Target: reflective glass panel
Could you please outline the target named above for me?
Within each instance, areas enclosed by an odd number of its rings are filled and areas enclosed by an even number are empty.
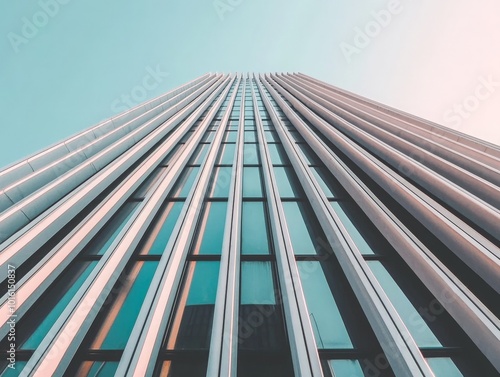
[[[298,261],[297,263],[306,300],[307,306],[317,345],[319,349],[353,348],[352,344],[328,282],[320,262],[316,261]]]
[[[221,147],[221,153],[220,157],[218,161],[218,164],[225,165],[232,165],[234,160],[235,150],[235,146],[234,142],[229,144],[222,144]]]
[[[297,193],[292,186],[291,180],[293,176],[290,168],[284,167],[274,167],[274,172],[279,192],[281,198],[293,198],[297,197]]]
[[[267,231],[267,220],[265,215],[264,202],[242,202],[242,237],[241,252],[243,255],[250,254],[270,254],[269,245],[269,241]]]
[[[171,196],[175,197],[184,198],[188,195],[191,189],[196,178],[197,174],[199,170],[199,167],[187,167],[183,172],[180,177],[176,184],[176,187],[172,191]]]
[[[260,168],[256,167],[243,167],[243,197],[247,198],[252,197],[263,197],[262,186],[261,181]]]
[[[251,164],[259,164],[260,162],[259,156],[258,145],[256,144],[244,144],[244,164],[248,165]]]
[[[438,347],[442,346],[422,317],[383,265],[378,261],[366,261],[380,284],[392,303],[408,330],[419,347]]]
[[[214,169],[212,176],[212,184],[209,193],[208,197],[219,198],[228,198],[231,183],[232,175],[232,167],[219,167]]]
[[[207,202],[199,225],[198,234],[197,238],[193,246],[192,253],[195,254],[213,254],[220,255],[221,253],[223,243],[227,209],[227,202]]]
[[[436,357],[434,358],[427,358],[426,360],[429,365],[434,373],[436,377],[463,377],[463,374],[459,370],[451,358],[447,357]]]
[[[302,203],[294,202],[282,202],[283,206],[287,225],[295,255],[296,254],[317,254],[312,238],[305,219],[306,213]]]
[[[281,144],[276,144],[272,143],[274,144],[268,144],[271,161],[273,165],[280,165],[287,164],[288,162],[288,158],[287,160],[286,154]]]
[[[209,349],[217,287],[220,263],[217,261],[200,261],[198,262],[189,262],[184,274],[182,287],[177,297],[175,314],[169,326],[169,331],[168,340],[166,343],[166,349],[184,350],[195,349]]]
[[[106,316],[102,321],[101,325],[91,346],[92,349],[118,350],[124,349],[134,325],[157,266],[158,262],[153,261],[149,262],[137,262],[120,277],[119,282],[119,286],[114,289],[110,295],[114,300]]]

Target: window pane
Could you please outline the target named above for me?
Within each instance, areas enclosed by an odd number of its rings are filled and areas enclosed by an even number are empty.
[[[364,255],[371,255],[375,254],[373,250],[366,241],[358,229],[353,223],[351,219],[344,210],[344,208],[348,208],[346,204],[342,204],[342,205],[338,202],[330,202],[331,206],[342,222],[348,233],[360,251]],[[378,232],[374,229],[371,229],[372,232]],[[365,225],[365,231],[369,231],[369,229],[366,229],[366,223]]]
[[[353,346],[336,303],[336,302],[320,262],[316,261],[298,261],[297,263],[304,293],[311,322],[315,336],[317,346],[321,349],[352,348]]]
[[[214,169],[211,180],[212,182],[211,188],[208,195],[209,197],[218,198],[228,198],[232,175],[232,167],[219,167]]]
[[[341,360],[328,360],[326,368],[328,368],[325,372],[325,376],[335,376],[358,377],[365,377],[365,375],[358,360],[345,360],[339,359]]]
[[[161,370],[159,374],[155,374],[155,376],[158,375],[162,377],[205,377],[207,373],[208,355],[205,357],[195,357],[191,356],[188,358],[180,358],[176,360],[167,360],[162,363]]]
[[[276,179],[281,199],[282,198],[293,198],[297,197],[297,194],[293,187],[298,184],[293,177],[293,173],[290,168],[284,167],[274,167],[274,172]],[[293,185],[291,180],[293,179]]]
[[[270,262],[244,262],[241,263],[241,294],[240,301],[241,305],[260,305],[275,305],[276,303],[274,295],[274,286]]]
[[[326,197],[331,198],[335,198],[339,197],[338,191],[340,191],[338,189],[333,186],[330,182],[328,178],[328,172],[321,168],[313,167],[311,170],[314,176],[318,182]]]
[[[287,160],[286,154],[281,144],[268,144],[271,160],[272,164],[275,165],[280,165],[287,164],[288,162],[288,158]]]
[[[111,295],[115,295],[113,303],[108,313],[101,323],[91,347],[93,349],[119,350],[124,349],[136,320],[148,289],[158,264],[155,260],[151,262],[138,262],[124,274],[119,278],[119,285],[112,291]]]
[[[294,202],[282,202],[283,206],[289,233],[294,251],[294,254],[298,255],[305,254],[317,254],[310,232],[306,223],[306,213],[302,203]],[[307,221],[311,227],[311,222]]]
[[[220,157],[218,161],[218,164],[225,165],[232,165],[234,160],[235,150],[235,146],[234,142],[229,144],[222,144],[221,147]]]
[[[271,143],[274,142],[278,142],[280,141],[278,136],[276,132],[274,131],[265,131],[264,133],[266,141]]]
[[[255,131],[244,131],[244,142],[247,143],[253,143],[257,141],[257,136]]]
[[[188,195],[192,187],[200,167],[187,167],[183,172],[177,182],[175,187],[172,191],[171,196],[175,197],[184,198]]]
[[[265,214],[264,203],[260,202],[243,202],[242,207],[242,237],[241,252],[243,255],[250,254],[269,254],[269,243],[267,231],[267,220]]]
[[[191,158],[190,157],[189,164],[197,165],[195,164],[201,164],[204,159],[208,153],[210,148],[210,144],[199,144]],[[210,132],[210,134],[214,134],[214,132]]]
[[[380,284],[392,303],[410,333],[419,347],[441,347],[441,344],[432,332],[422,317],[382,264],[378,261],[366,261]]]
[[[244,144],[244,164],[259,164],[260,162],[259,158],[258,145],[256,144]]]
[[[221,253],[223,242],[227,208],[227,202],[207,202],[201,220],[199,227],[197,239],[194,243],[192,253],[195,254],[213,254],[220,255]]]
[[[162,255],[167,245],[175,225],[181,212],[184,202],[169,202],[152,227],[142,244],[140,254]]]
[[[436,377],[463,377],[463,374],[459,370],[451,358],[443,357],[437,357],[435,358],[427,358],[426,360],[429,365],[434,373]]]
[[[25,318],[26,323],[37,323],[36,329],[30,333],[29,337],[26,341],[21,343],[20,349],[36,349],[45,336],[83,284],[97,264],[97,260],[90,262],[84,262],[78,263],[69,268],[57,282],[42,296],[40,305],[33,309],[29,316],[35,318]],[[19,340],[23,337],[22,331],[27,330],[22,321],[17,328]]]
[[[235,143],[237,140],[237,131],[225,131],[225,137],[223,141],[227,143]]]
[[[260,172],[260,168],[256,167],[243,167],[243,197],[262,197],[263,195],[262,189]]]
[[[189,262],[184,275],[182,287],[177,297],[175,315],[170,325],[168,340],[166,344],[167,349],[183,350],[192,349],[209,349],[210,339],[219,272],[219,261],[201,261],[199,262]]]

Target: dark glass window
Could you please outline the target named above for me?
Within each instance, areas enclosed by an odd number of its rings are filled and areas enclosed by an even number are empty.
[[[209,348],[216,295],[220,262],[216,261],[200,261],[196,262],[188,262],[183,279],[183,283],[177,297],[175,313],[172,317],[169,327],[168,335],[164,347],[169,350],[197,350]]]
[[[84,361],[80,367],[76,375],[79,376],[96,377],[109,376],[113,376],[118,368],[119,362],[103,361]]]
[[[433,358],[427,358],[426,360],[429,365],[434,373],[436,377],[463,377],[463,374],[459,370],[451,358],[447,357],[435,357]]]

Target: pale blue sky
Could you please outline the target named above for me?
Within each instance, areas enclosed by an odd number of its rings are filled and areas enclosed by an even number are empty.
[[[153,71],[157,72],[143,99],[151,98],[207,72],[254,72],[299,71],[343,88],[499,144],[500,139],[500,3],[496,0],[443,0],[438,2],[429,0],[273,0],[215,0],[166,1],[154,0],[129,1],[67,0],[43,0],[22,2],[3,2],[0,9],[0,167],[10,164],[117,113],[127,105],[122,96],[130,96],[133,105],[142,100],[143,93],[134,89]],[[359,29],[372,35],[355,41]],[[466,105],[470,111],[453,108],[454,104]],[[375,15],[389,12],[390,19]]]

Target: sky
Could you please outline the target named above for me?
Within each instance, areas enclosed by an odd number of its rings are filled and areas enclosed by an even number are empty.
[[[496,144],[500,144],[500,2],[496,0],[304,0],[191,0],[187,1],[147,0],[136,1],[100,0],[3,1],[0,8],[0,168],[11,164],[139,103],[159,95],[207,72],[301,72],[341,88]]]

